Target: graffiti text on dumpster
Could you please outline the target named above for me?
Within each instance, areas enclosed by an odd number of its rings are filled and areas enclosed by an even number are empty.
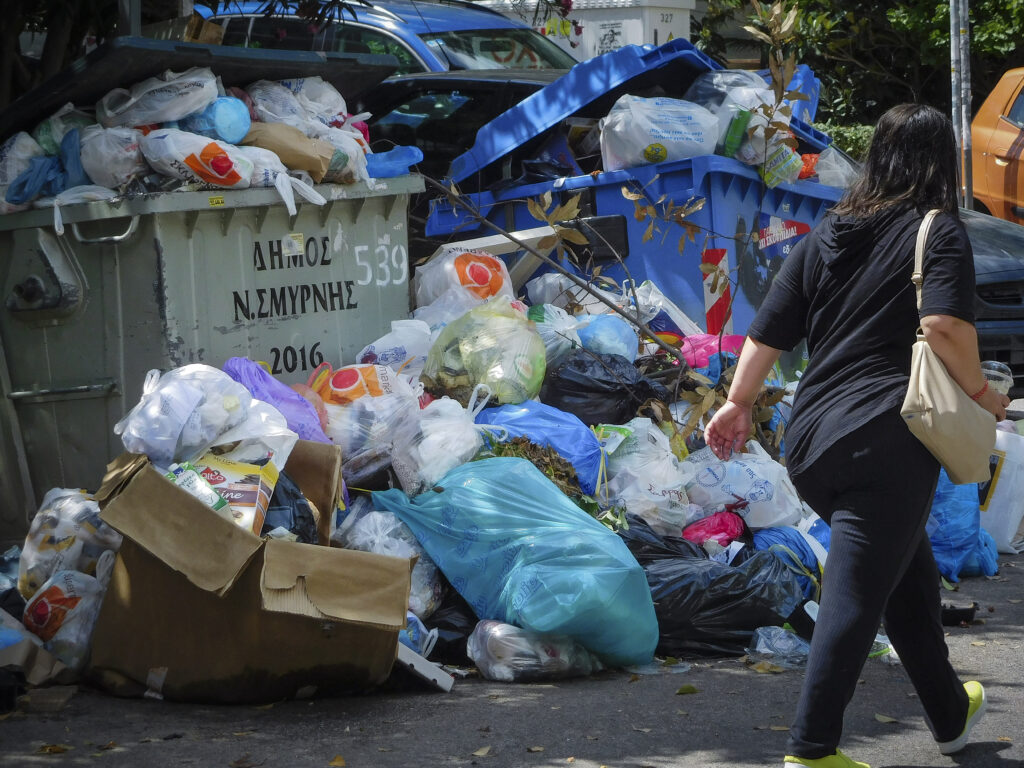
[[[261,319],[280,318],[357,309],[358,287],[373,285],[380,287],[405,284],[408,279],[408,255],[405,246],[384,241],[376,246],[356,245],[351,249],[354,265],[345,260],[336,264],[329,237],[323,236],[305,236],[300,233],[292,233],[281,239],[253,242],[252,267],[257,274],[271,271],[328,268],[335,278],[338,272],[345,274],[354,267],[354,280],[339,279],[312,281],[289,285],[236,290],[232,292],[234,321],[240,323]]]

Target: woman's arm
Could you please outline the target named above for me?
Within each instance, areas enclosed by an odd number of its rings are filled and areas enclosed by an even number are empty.
[[[981,370],[976,328],[971,324],[951,315],[932,314],[921,318],[921,326],[927,343],[945,365],[951,376],[968,395],[973,395],[985,388],[986,380]],[[1010,401],[1008,397],[989,387],[977,400],[982,407],[994,414],[998,421],[1006,418],[1006,409]]]
[[[729,393],[728,402],[717,411],[705,429],[705,441],[717,457],[724,460],[743,447],[753,428],[752,412],[755,400],[764,381],[781,354],[781,350],[766,345],[747,337],[743,346]]]

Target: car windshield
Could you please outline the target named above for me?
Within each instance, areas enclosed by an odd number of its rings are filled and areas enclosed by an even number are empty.
[[[568,53],[536,31],[524,28],[465,30],[424,34],[420,36],[441,60],[447,61],[452,69],[496,69],[505,68],[528,69],[569,69],[578,62]]]

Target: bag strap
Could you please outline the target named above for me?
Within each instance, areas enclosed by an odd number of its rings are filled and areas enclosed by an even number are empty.
[[[933,219],[940,213],[940,209],[932,209],[924,216],[919,229],[916,240],[914,270],[911,277],[911,281],[915,285],[916,293],[917,308],[920,312],[922,305],[923,260],[926,242]]]

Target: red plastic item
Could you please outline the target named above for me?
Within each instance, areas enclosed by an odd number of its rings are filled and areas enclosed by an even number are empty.
[[[800,155],[803,162],[803,167],[798,176],[799,179],[806,179],[816,175],[816,166],[820,154],[812,153]]]
[[[745,529],[745,523],[739,515],[732,512],[724,511],[715,513],[691,524],[682,530],[682,537],[699,545],[703,545],[707,540],[713,540],[722,546],[726,547],[741,536]]]

